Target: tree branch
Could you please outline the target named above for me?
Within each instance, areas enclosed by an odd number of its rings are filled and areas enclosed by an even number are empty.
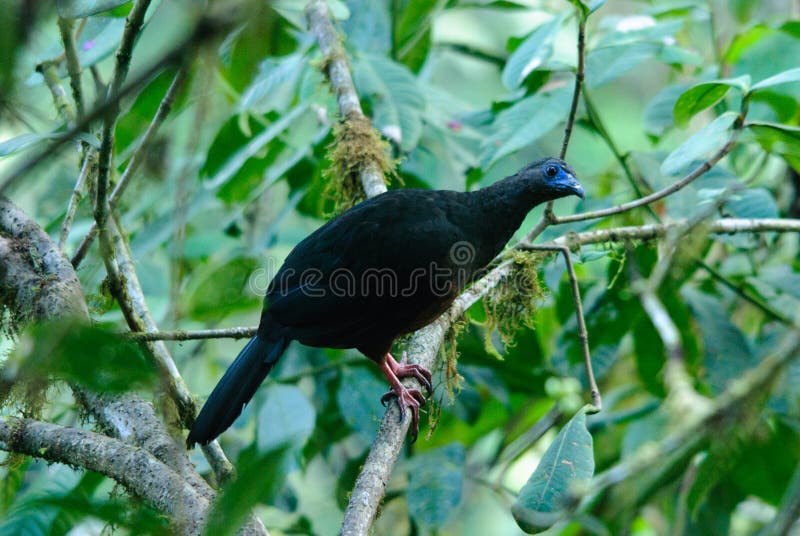
[[[175,532],[182,534],[192,535],[201,533],[210,502],[207,497],[200,494],[169,466],[157,460],[144,450],[94,432],[26,419],[6,418],[0,421],[0,448],[56,462],[83,467],[100,473],[114,480],[158,510],[167,514]]]
[[[316,37],[321,51],[324,56],[325,71],[336,96],[342,121],[369,121],[363,113],[347,62],[346,55],[332,23],[330,11],[325,0],[311,0],[306,7],[306,13],[310,29]],[[381,166],[379,162],[370,162],[362,167],[359,171],[360,180],[365,194],[368,198],[387,191]]]
[[[171,110],[177,95],[184,86],[188,76],[189,66],[187,61],[178,71],[173,79],[171,84],[161,101],[157,111],[131,157],[120,179],[111,193],[108,202],[109,210],[113,211],[117,206],[122,195],[130,183],[133,176],[146,157],[146,151]],[[73,266],[77,268],[85,257],[98,231],[97,222],[94,222],[74,254],[71,261]]]

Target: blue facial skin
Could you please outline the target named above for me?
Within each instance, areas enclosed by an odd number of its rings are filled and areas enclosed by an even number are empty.
[[[566,192],[576,195],[582,199],[586,198],[583,188],[571,172],[556,164],[550,164],[545,169],[545,173],[549,180],[550,185]]]

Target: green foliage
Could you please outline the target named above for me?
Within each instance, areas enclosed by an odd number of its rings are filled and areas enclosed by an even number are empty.
[[[525,532],[534,533],[550,527],[557,521],[567,515],[574,506],[572,496],[580,485],[586,485],[593,474],[595,465],[592,448],[592,437],[586,428],[586,414],[583,408],[562,429],[542,457],[538,466],[528,481],[522,488],[512,510],[515,520]]]

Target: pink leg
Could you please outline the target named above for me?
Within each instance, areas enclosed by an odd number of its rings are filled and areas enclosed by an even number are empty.
[[[432,390],[430,372],[422,366],[414,364],[407,365],[407,357],[405,353],[399,364],[388,352],[381,366],[382,371],[389,381],[391,388],[380,400],[385,405],[392,398],[397,398],[401,413],[401,420],[405,418],[406,407],[410,408],[412,415],[412,442],[417,439],[419,424],[419,408],[425,401],[425,397],[419,390],[407,388],[400,382],[400,378],[413,377],[419,380],[431,394]]]

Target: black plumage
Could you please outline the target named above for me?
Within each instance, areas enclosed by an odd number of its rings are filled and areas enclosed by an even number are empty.
[[[520,226],[527,213],[538,204],[569,195],[584,196],[571,168],[559,159],[544,159],[533,163],[489,187],[473,192],[409,189],[392,190],[361,203],[326,223],[294,248],[268,287],[258,332],[238,356],[208,398],[187,438],[188,445],[209,443],[231,425],[292,339],[314,347],[356,348],[379,365],[392,386],[384,399],[397,396],[402,412],[408,406],[412,411],[416,435],[419,405],[425,401],[421,392],[403,387],[398,378],[414,376],[430,391],[430,373],[422,367],[397,362],[388,354],[394,340],[431,322],[449,307],[460,291],[490,263]]]

